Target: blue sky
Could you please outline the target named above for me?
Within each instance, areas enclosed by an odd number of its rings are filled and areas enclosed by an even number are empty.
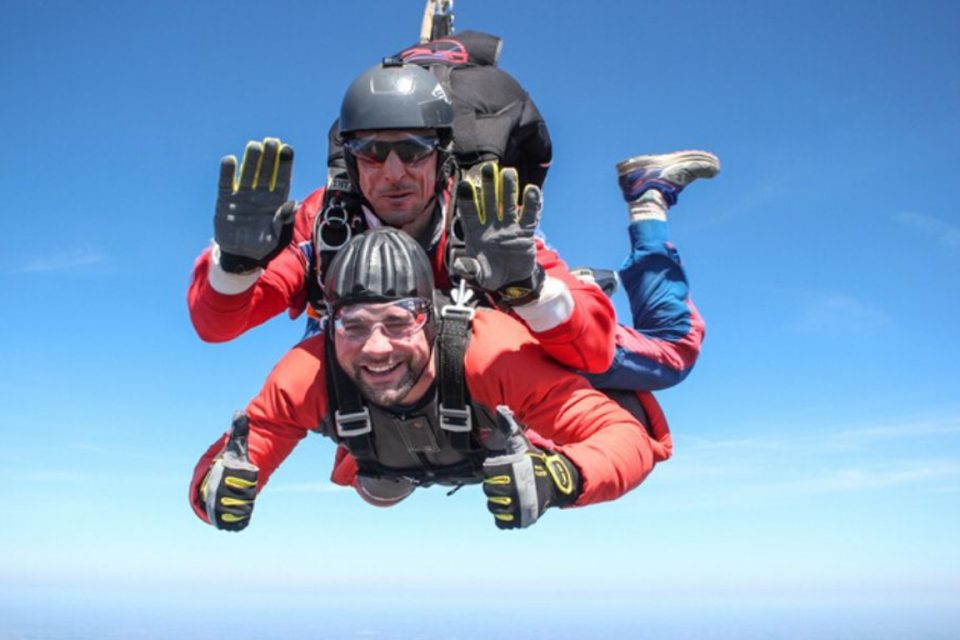
[[[261,596],[314,602],[335,583],[347,594],[375,594],[400,607],[397,588],[413,587],[449,597],[506,590],[522,603],[550,597],[597,603],[638,596],[690,601],[703,597],[956,602],[960,592],[960,406],[956,318],[960,313],[960,185],[955,173],[960,127],[960,7],[948,2],[754,2],[596,3],[460,0],[456,27],[494,32],[506,39],[500,63],[527,87],[549,123],[556,155],[545,191],[544,232],[569,263],[615,267],[626,251],[625,214],[612,166],[625,156],[684,148],[709,148],[724,162],[721,176],[685,191],[670,221],[708,328],[704,354],[688,381],[659,395],[675,432],[676,454],[633,493],[615,503],[548,515],[527,532],[496,531],[478,490],[426,492],[394,510],[377,510],[327,483],[333,447],[317,438],[306,441],[274,477],[247,532],[231,536],[201,525],[186,505],[186,486],[194,461],[261,384],[270,367],[299,336],[302,324],[281,317],[227,345],[203,345],[189,325],[184,296],[193,259],[211,238],[218,159],[253,138],[278,135],[297,149],[293,196],[303,198],[323,181],[327,130],[351,77],[417,38],[420,1],[225,3],[26,2],[6,1],[0,31],[3,220],[0,401],[5,409],[0,474],[7,488],[0,526],[0,593],[16,597],[185,599],[201,606],[253,585]]]

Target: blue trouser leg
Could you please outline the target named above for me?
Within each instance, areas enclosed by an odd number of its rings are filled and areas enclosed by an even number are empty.
[[[631,252],[618,272],[630,303],[634,331],[620,326],[613,365],[605,373],[586,376],[595,387],[640,390],[654,390],[669,387],[683,380],[695,362],[703,332],[702,322],[690,304],[688,282],[676,248],[669,242],[667,222],[658,220],[645,220],[629,224]]]

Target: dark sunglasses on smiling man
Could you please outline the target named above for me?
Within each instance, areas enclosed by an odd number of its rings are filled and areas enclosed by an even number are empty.
[[[439,147],[439,138],[435,136],[427,136],[408,134],[402,139],[391,141],[384,140],[373,136],[352,138],[344,141],[344,145],[354,156],[371,162],[380,163],[385,162],[391,151],[397,154],[398,159],[405,163],[417,162],[427,157]]]

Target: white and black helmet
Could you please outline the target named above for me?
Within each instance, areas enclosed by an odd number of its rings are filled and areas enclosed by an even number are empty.
[[[408,298],[419,298],[429,301],[433,299],[434,281],[430,260],[420,245],[411,237],[401,230],[389,227],[370,230],[354,237],[336,254],[326,274],[324,287],[330,313],[344,306],[359,303],[391,302]]]

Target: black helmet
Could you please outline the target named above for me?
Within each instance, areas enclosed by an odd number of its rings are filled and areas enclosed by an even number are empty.
[[[441,195],[453,170],[453,133],[454,111],[450,98],[433,74],[420,66],[403,63],[400,59],[388,58],[381,64],[364,71],[349,87],[342,101],[339,122],[339,138],[346,141],[359,131],[410,129],[432,129],[436,131],[440,142],[437,160],[436,195]],[[356,160],[348,148],[343,148],[343,154],[349,178],[358,191],[359,184]]]
[[[454,113],[452,103],[435,76],[424,68],[392,59],[387,59],[381,64],[369,69],[359,76],[349,87],[342,102],[340,116],[340,134],[345,137],[362,130],[405,129],[436,129],[441,136],[452,137]]]
[[[338,309],[349,304],[368,302],[388,302],[414,297],[433,301],[434,282],[431,264],[425,252],[415,240],[403,231],[389,227],[370,230],[352,238],[335,256],[327,271],[325,279],[325,294],[331,315]]]

